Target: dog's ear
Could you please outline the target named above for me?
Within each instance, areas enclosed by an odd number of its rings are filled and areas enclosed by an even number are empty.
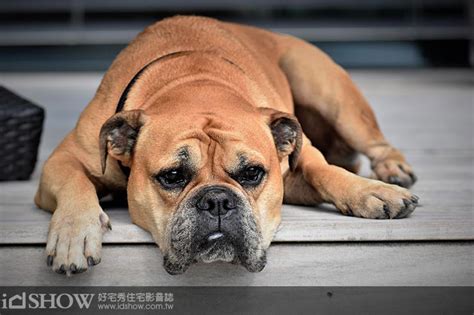
[[[101,128],[99,138],[99,148],[100,152],[102,173],[105,174],[107,157],[109,155],[115,159],[120,161],[128,167],[140,129],[145,122],[146,116],[142,110],[131,110],[129,111],[123,111],[116,114],[107,120]]]
[[[270,128],[277,150],[280,161],[285,157],[288,156],[289,165],[291,171],[294,171],[296,168],[302,145],[302,129],[297,119],[294,115],[269,108],[258,108]]]

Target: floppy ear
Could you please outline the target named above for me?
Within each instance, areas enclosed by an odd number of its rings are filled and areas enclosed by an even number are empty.
[[[280,160],[289,155],[289,164],[291,172],[295,170],[302,145],[302,129],[297,119],[294,115],[269,108],[259,108],[260,112],[263,114],[266,121],[271,130],[278,154]]]
[[[102,173],[105,174],[107,157],[109,155],[115,159],[120,161],[127,166],[129,165],[131,156],[140,130],[145,121],[145,115],[142,110],[131,110],[117,113],[106,121],[100,130],[99,141],[99,148],[100,152]]]

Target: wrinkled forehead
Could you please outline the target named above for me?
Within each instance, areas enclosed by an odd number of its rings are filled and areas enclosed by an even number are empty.
[[[233,169],[244,163],[267,165],[269,157],[274,150],[270,131],[263,122],[254,117],[240,117],[236,120],[234,116],[225,119],[208,115],[200,115],[184,117],[177,115],[173,117],[155,117],[139,136],[139,140],[146,148],[146,153],[150,160],[150,167],[157,168],[180,166],[184,164],[198,169],[210,163],[222,165],[227,169]]]

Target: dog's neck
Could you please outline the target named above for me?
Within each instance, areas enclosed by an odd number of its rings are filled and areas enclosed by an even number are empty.
[[[241,96],[245,101],[253,106],[262,107],[270,107],[269,101],[259,89],[259,86],[248,76],[244,70],[230,60],[211,52],[201,51],[192,51],[169,54],[150,63],[137,74],[128,85],[121,99],[116,111],[138,109],[146,110],[153,106],[156,106],[158,99],[165,98],[170,91],[190,85],[196,82],[209,82],[209,85],[216,87],[220,86]]]

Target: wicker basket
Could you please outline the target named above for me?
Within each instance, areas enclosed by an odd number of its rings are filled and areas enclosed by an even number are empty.
[[[36,164],[38,148],[42,131],[42,127],[44,118],[44,110],[40,107],[24,99],[3,87],[0,85],[0,180],[26,180],[30,178]]]

